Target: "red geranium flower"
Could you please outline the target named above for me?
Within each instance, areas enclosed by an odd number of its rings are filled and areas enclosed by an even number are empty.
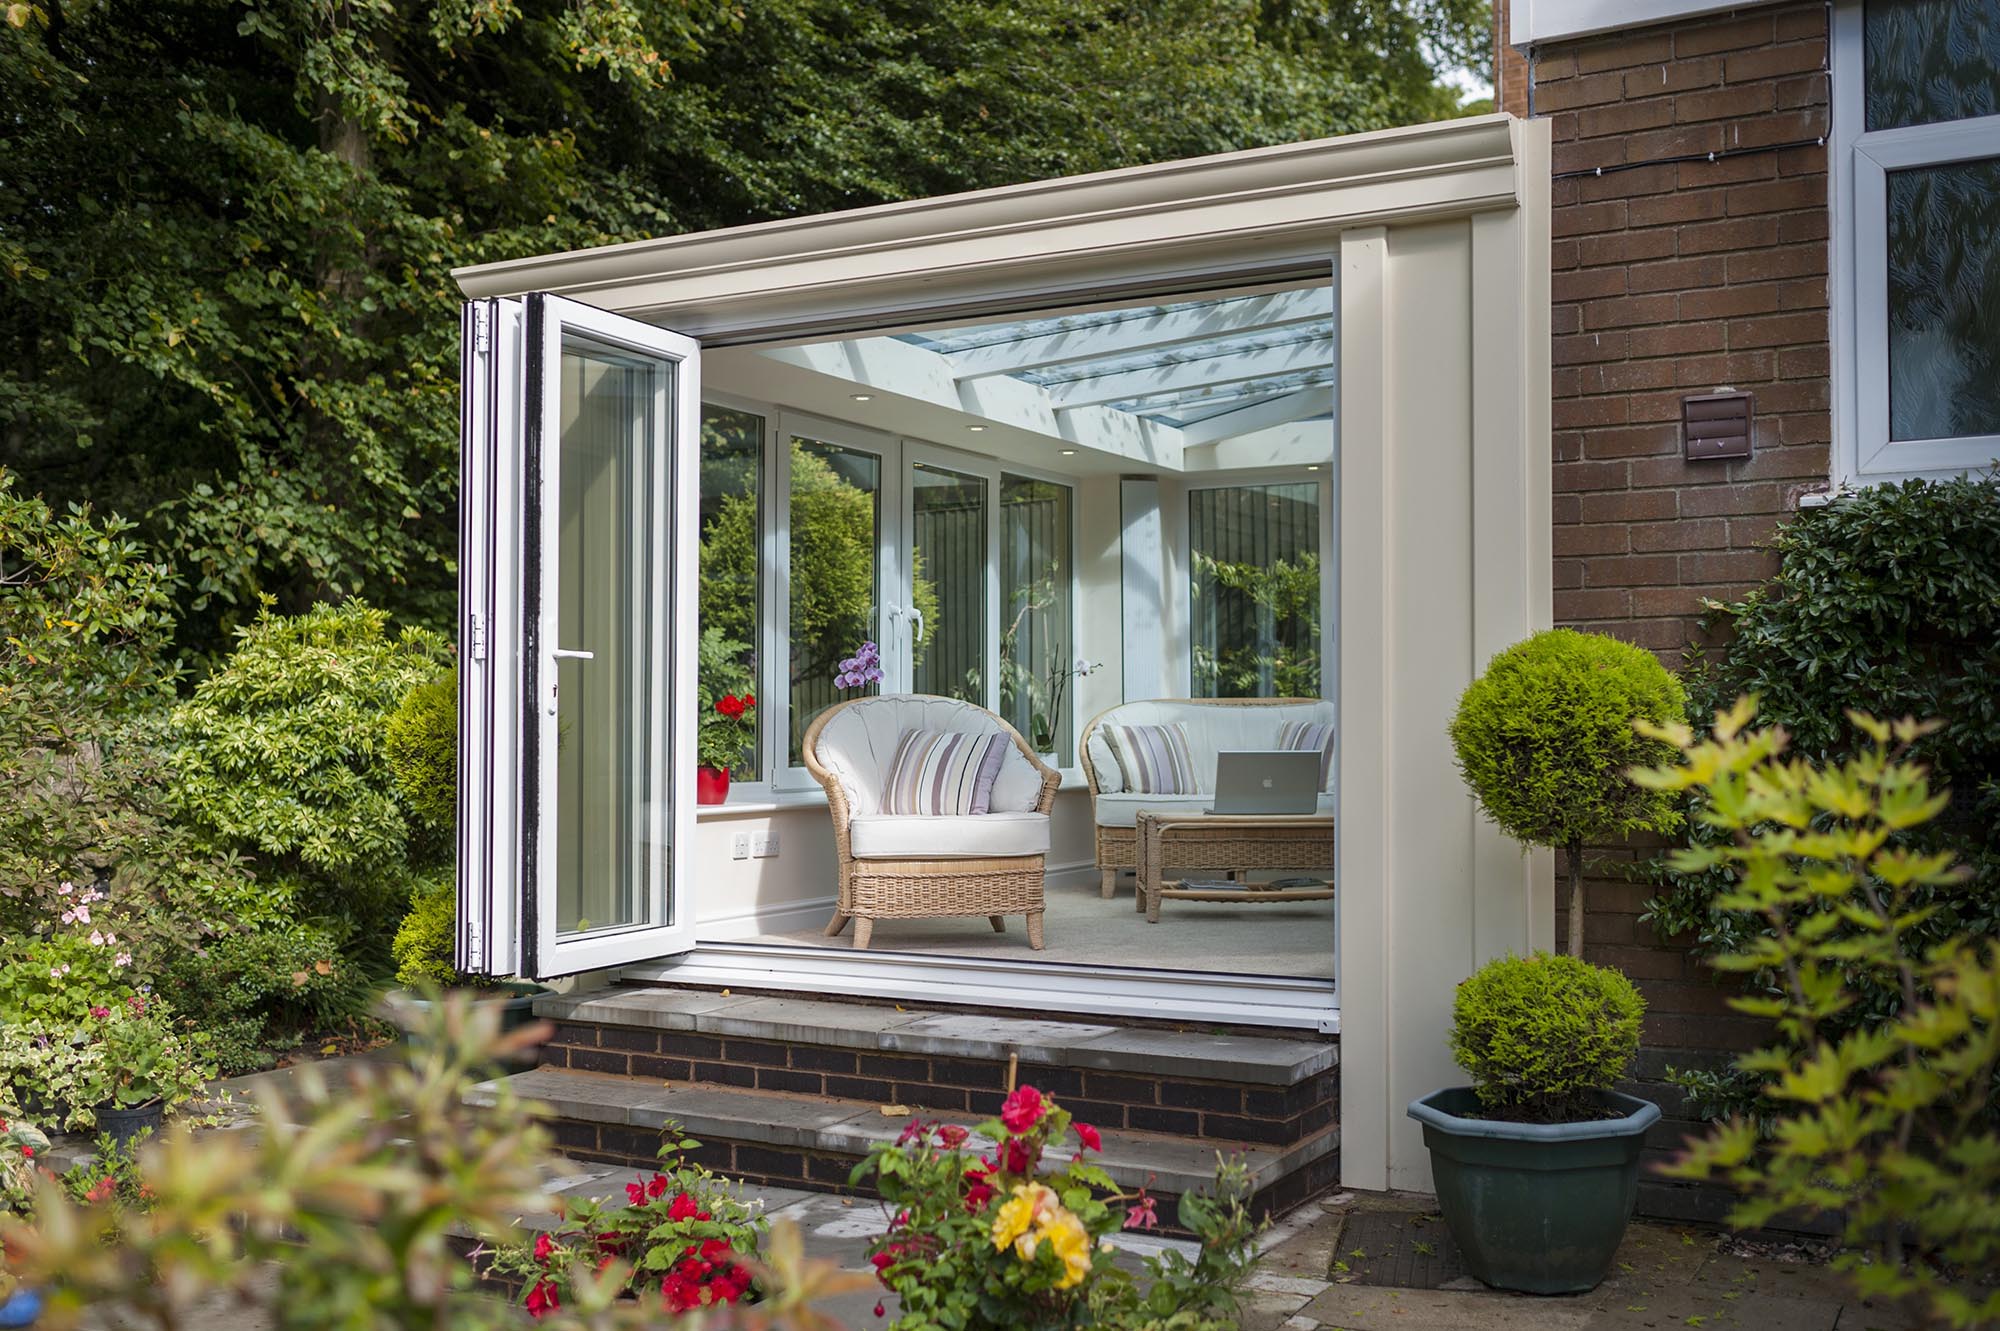
[[[671,1187],[667,1177],[657,1173],[646,1185],[646,1195],[649,1200],[656,1199],[664,1194]]]
[[[733,694],[726,694],[715,703],[715,710],[722,715],[734,719],[739,718],[743,715],[746,705],[745,701]]]
[[[530,1316],[538,1319],[561,1307],[556,1286],[552,1281],[544,1280],[539,1282],[529,1291],[525,1303],[526,1309]]]
[[[537,1262],[547,1263],[550,1259],[553,1247],[551,1236],[546,1232],[538,1235],[534,1246],[534,1255]]]
[[[1046,1105],[1039,1091],[1031,1085],[1021,1085],[1003,1103],[1000,1116],[1004,1126],[1012,1133],[1025,1133],[1039,1123],[1046,1111]]]
[[[672,1221],[680,1222],[694,1219],[699,1209],[698,1204],[692,1196],[684,1192],[676,1197],[669,1207],[668,1218]]]
[[[1073,1126],[1075,1132],[1084,1148],[1093,1151],[1102,1151],[1101,1137],[1098,1131],[1094,1126],[1077,1121]]]

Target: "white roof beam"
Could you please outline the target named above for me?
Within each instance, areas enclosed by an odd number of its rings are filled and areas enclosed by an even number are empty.
[[[1181,427],[1182,438],[1190,446],[1203,445],[1330,413],[1334,407],[1334,389],[1330,386],[1310,388],[1188,422]]]
[[[1250,381],[1264,381],[1295,372],[1330,367],[1336,351],[1333,337],[1321,337],[1249,352],[1175,362],[1147,368],[1106,373],[1044,385],[1053,403],[1062,408],[1118,402],[1134,402],[1213,386]]]
[[[1292,421],[1185,450],[1185,469],[1190,472],[1255,469],[1309,465],[1330,466],[1333,447],[1333,420],[1329,417]]]
[[[1278,294],[1227,299],[1197,306],[1039,321],[1024,326],[1027,335],[944,351],[961,377],[1018,373],[1115,356],[1123,356],[1304,324],[1334,316],[1331,287],[1323,286]],[[954,330],[971,337],[979,330]]]

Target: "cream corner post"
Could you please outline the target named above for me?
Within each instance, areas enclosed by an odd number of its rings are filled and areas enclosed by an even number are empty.
[[[532,294],[468,302],[463,323],[458,964],[466,973],[546,978],[674,955],[693,946],[692,850],[700,348],[687,337],[561,297]]]

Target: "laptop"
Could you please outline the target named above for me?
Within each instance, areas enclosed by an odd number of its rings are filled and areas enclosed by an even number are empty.
[[[1216,815],[1308,815],[1318,812],[1321,754],[1317,749],[1290,751],[1220,751],[1218,755],[1214,805],[1205,812]]]

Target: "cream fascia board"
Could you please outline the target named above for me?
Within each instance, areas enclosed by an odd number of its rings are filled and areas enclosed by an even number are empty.
[[[1518,48],[1718,13],[1756,8],[1776,0],[1510,0],[1509,41]]]
[[[1051,306],[1070,296],[1184,292],[1210,277],[1241,281],[1263,273],[1317,273],[1342,227],[1519,206],[1514,118],[1495,114],[701,233],[473,266],[453,273],[468,297],[550,291],[661,324],[718,345],[855,329],[854,310],[866,307],[876,327],[888,326],[905,310],[933,321]]]

